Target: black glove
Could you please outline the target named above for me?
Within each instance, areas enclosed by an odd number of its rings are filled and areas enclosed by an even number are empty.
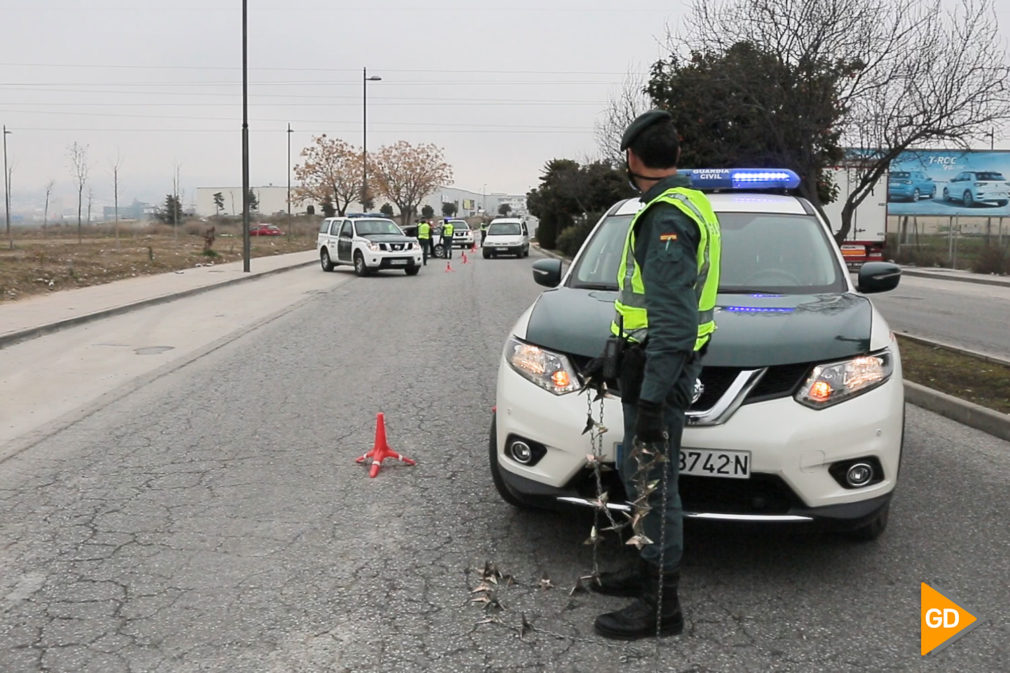
[[[637,408],[637,418],[635,428],[635,437],[643,443],[652,443],[661,442],[667,439],[666,427],[663,418],[662,404],[642,399],[638,399]]]

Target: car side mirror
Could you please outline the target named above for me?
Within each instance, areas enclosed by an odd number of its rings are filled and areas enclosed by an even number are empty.
[[[857,287],[859,291],[865,294],[889,291],[897,287],[901,276],[901,268],[896,264],[885,262],[866,262],[860,268],[858,272]]]
[[[548,287],[557,287],[560,283],[562,272],[562,261],[559,259],[547,259],[539,260],[533,264],[533,276],[536,283]]]

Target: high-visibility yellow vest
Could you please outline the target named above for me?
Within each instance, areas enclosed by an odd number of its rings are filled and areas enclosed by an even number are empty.
[[[686,215],[698,226],[700,237],[697,253],[697,279],[694,286],[698,301],[699,321],[694,350],[699,350],[705,345],[715,330],[714,311],[716,297],[718,290],[721,249],[721,237],[718,220],[707,198],[702,192],[682,187],[675,187],[667,190],[652,200],[633,217],[625,242],[623,257],[618,270],[618,297],[615,301],[616,316],[611,328],[612,333],[636,342],[644,342],[648,332],[648,317],[645,305],[645,289],[640,268],[634,256],[635,240],[635,226],[638,220],[650,207],[661,201],[674,206]],[[623,327],[623,335],[619,326],[619,319]]]
[[[442,236],[447,238],[451,238],[454,232],[454,228],[452,224],[447,222],[443,225]]]
[[[430,239],[430,225],[426,222],[421,222],[418,227],[418,239]]]

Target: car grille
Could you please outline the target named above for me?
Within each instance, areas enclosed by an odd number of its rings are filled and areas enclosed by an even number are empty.
[[[759,381],[748,393],[742,403],[749,404],[789,396],[802,384],[814,363],[798,363],[768,367]],[[710,410],[716,405],[744,369],[736,367],[703,367],[701,378],[704,390],[700,398],[691,406],[690,411],[699,412]],[[615,381],[608,384],[609,391],[615,395],[620,396],[619,382]],[[572,357],[579,369],[588,364],[589,359]]]
[[[380,250],[387,251],[402,251],[408,249],[409,243],[380,243]]]

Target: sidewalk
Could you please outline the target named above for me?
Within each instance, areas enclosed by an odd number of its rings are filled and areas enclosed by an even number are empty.
[[[942,280],[948,280],[1010,287],[1010,276],[1004,276],[974,273],[968,271],[936,267],[931,268],[908,266],[902,266],[902,274],[906,276],[935,278]]]
[[[57,292],[10,303],[0,303],[0,347],[88,321],[122,313],[144,306],[172,300],[234,283],[253,279],[297,267],[318,263],[317,253],[313,250],[303,252],[253,258],[249,260],[250,272],[243,272],[243,262],[202,266],[175,272],[135,277],[104,284]]]

